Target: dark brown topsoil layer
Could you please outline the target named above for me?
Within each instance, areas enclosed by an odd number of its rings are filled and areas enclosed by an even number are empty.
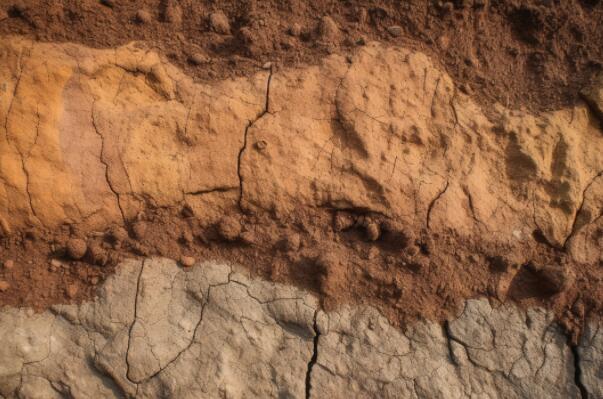
[[[603,2],[596,0],[460,0],[451,1],[419,0],[313,0],[264,0],[0,0],[0,34],[22,34],[44,41],[72,41],[95,47],[113,47],[135,40],[141,40],[161,51],[190,74],[200,79],[214,79],[249,73],[268,61],[284,65],[311,63],[331,52],[345,52],[369,40],[378,40],[419,48],[436,57],[464,90],[476,92],[487,104],[496,101],[512,107],[525,106],[532,110],[555,109],[575,102],[582,87],[603,64]],[[321,27],[321,17],[332,18],[334,25],[328,22]],[[339,34],[331,34],[336,25]],[[219,18],[222,11],[227,18]]]

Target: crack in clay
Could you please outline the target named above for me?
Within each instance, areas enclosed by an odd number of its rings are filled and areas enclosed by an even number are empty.
[[[237,160],[237,173],[239,180],[239,191],[238,206],[241,211],[243,211],[242,203],[243,197],[243,184],[244,180],[241,171],[242,156],[247,147],[247,141],[249,129],[259,120],[269,112],[270,90],[271,81],[273,76],[273,67],[271,67],[268,78],[267,77],[265,96],[265,104],[264,109],[254,120],[250,120],[244,131],[243,144],[239,152]]]
[[[20,54],[18,63],[19,67],[19,71],[17,75],[17,80],[14,87],[13,91],[13,95],[11,98],[7,111],[4,124],[5,130],[5,134],[7,143],[10,142],[9,136],[8,123],[9,119],[12,109],[17,93],[17,91],[21,82],[21,79],[23,71],[23,59],[25,50],[22,50],[21,54]],[[34,45],[32,41],[32,47],[29,49],[30,53]]]
[[[127,346],[125,354],[126,372],[125,377],[132,383],[138,386],[138,383],[130,377],[130,370],[129,355],[131,347],[132,335],[132,331],[137,320],[138,306],[138,299],[140,291],[140,284],[142,276],[146,263],[146,259],[143,259],[138,277],[137,278],[136,288],[134,300],[134,315],[132,323],[129,328],[128,335],[128,339]]]
[[[570,345],[570,349],[573,357],[574,367],[574,381],[576,386],[580,392],[581,399],[589,399],[589,394],[587,389],[582,380],[582,371],[580,363],[580,357],[579,350],[577,345]]]
[[[318,311],[315,311],[313,323],[313,328],[315,335],[313,339],[313,353],[311,358],[308,363],[305,382],[305,398],[310,399],[311,395],[312,385],[311,377],[312,379],[312,372],[314,365],[316,365],[318,357],[318,349],[319,339],[321,334],[317,324],[317,319]]]
[[[457,341],[454,338],[450,329],[450,325],[448,320],[445,320],[442,327],[444,337],[446,338],[447,343],[448,355],[452,364],[458,367],[460,365],[452,347],[452,343]]]
[[[95,118],[95,113],[94,112],[96,100],[94,100],[91,107],[91,119],[94,130],[101,140],[101,149],[99,157],[99,161],[105,166],[105,177],[109,188],[115,196],[117,201],[117,205],[119,209],[124,223],[126,222],[125,214],[121,205],[120,199],[120,195],[114,188],[110,180],[109,175],[109,166],[107,162],[103,160],[105,143],[104,142],[104,137],[98,129]]]
[[[218,187],[210,189],[194,191],[190,192],[185,192],[185,195],[191,195],[195,196],[198,195],[202,195],[214,193],[221,193],[233,191],[239,189],[239,187],[233,186],[225,186],[223,187]]]
[[[436,203],[446,192],[449,186],[449,182],[447,179],[444,187],[436,196],[430,203],[428,207],[426,219],[426,225],[429,230],[430,228],[430,223],[431,213]]]

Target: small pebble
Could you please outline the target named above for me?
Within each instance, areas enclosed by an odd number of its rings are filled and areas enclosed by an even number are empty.
[[[366,233],[367,239],[371,241],[375,241],[379,238],[380,234],[380,229],[377,223],[371,222],[367,224],[366,229]]]
[[[50,262],[50,266],[52,271],[55,271],[62,267],[64,265],[57,259],[51,259]]]
[[[193,266],[195,262],[195,258],[194,257],[186,256],[181,256],[180,261],[181,265],[185,267],[191,267]]]
[[[71,238],[67,243],[67,248],[66,246],[68,256],[72,259],[77,260],[83,258],[87,251],[87,245],[85,241],[81,239],[75,238]]]
[[[403,32],[402,26],[394,25],[393,26],[389,26],[387,29],[390,35],[395,36],[393,37],[398,37],[402,36]]]
[[[193,242],[194,240],[194,238],[192,233],[190,230],[186,230],[182,232],[182,237],[181,237],[184,242],[189,244]]]
[[[262,68],[266,70],[268,70],[272,68],[272,64],[271,62],[267,62],[263,64]]]
[[[7,282],[3,280],[0,280],[0,292],[4,292],[8,290],[10,288],[10,284]]]
[[[205,54],[201,52],[194,52],[189,58],[189,60],[192,64],[197,65],[208,63],[211,61],[210,57]]]
[[[13,260],[6,260],[4,263],[4,268],[8,270],[12,270],[14,268],[15,264]]]
[[[230,34],[230,24],[225,14],[221,11],[218,11],[211,14],[209,18],[210,24],[210,28],[215,32],[221,34],[226,35]]]
[[[258,151],[262,151],[266,149],[267,145],[266,141],[262,140],[260,140],[255,143],[255,147]]]

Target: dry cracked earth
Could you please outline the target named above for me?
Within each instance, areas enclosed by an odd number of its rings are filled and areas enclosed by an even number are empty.
[[[597,0],[550,5],[545,2],[434,2],[434,6],[397,6],[390,2],[304,5],[224,3],[225,13],[212,4],[171,1],[131,3],[103,0],[51,6],[43,1],[0,3],[0,217],[0,398],[204,398],[297,397],[476,398],[603,398],[603,340],[600,317],[603,312],[603,58],[598,45],[603,7]],[[202,13],[200,26],[186,18]],[[465,32],[453,41],[455,29]]]

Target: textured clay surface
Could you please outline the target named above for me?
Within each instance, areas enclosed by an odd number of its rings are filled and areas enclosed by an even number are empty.
[[[468,300],[462,311],[443,325],[423,320],[404,330],[391,325],[376,309],[369,306],[344,307],[332,312],[324,312],[313,295],[293,287],[250,278],[247,273],[223,263],[202,262],[189,269],[179,268],[174,261],[155,258],[139,261],[126,261],[101,287],[96,302],[79,305],[59,305],[39,314],[22,309],[5,309],[0,312],[0,396],[4,398],[87,398],[92,397],[249,398],[254,397],[303,398],[346,397],[413,398],[561,398],[600,397],[603,383],[599,368],[602,362],[603,335],[598,324],[589,323],[578,346],[568,346],[566,337],[549,310],[534,308],[523,311],[511,305],[491,305],[485,300]]]
[[[601,315],[602,244],[603,140],[600,117],[602,80],[594,76],[584,96],[587,100],[569,108],[535,114],[494,105],[485,112],[478,102],[458,89],[453,80],[421,52],[369,42],[349,56],[331,55],[313,67],[279,69],[273,66],[252,76],[210,83],[197,83],[157,53],[134,44],[111,50],[94,50],[72,44],[47,44],[11,36],[0,43],[2,92],[0,109],[3,131],[0,137],[0,213],[3,238],[0,302],[42,309],[54,303],[89,298],[122,255],[163,255],[190,265],[195,257],[225,259],[249,266],[254,274],[317,292],[326,310],[352,301],[374,305],[395,324],[423,317],[442,320],[462,307],[467,298],[483,296],[550,308],[576,341],[586,319]]]

